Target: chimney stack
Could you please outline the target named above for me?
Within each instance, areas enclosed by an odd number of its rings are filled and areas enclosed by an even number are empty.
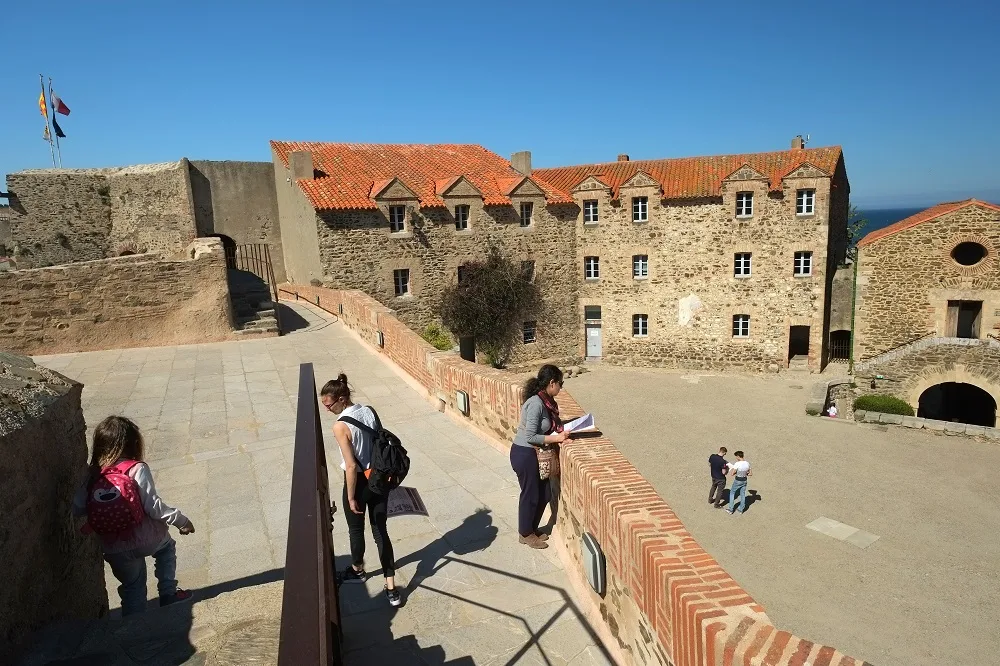
[[[293,151],[289,153],[289,161],[290,177],[293,182],[299,180],[310,180],[314,179],[314,170],[313,157],[311,151]]]
[[[617,161],[622,162],[628,162],[630,159],[628,154],[619,154],[617,157]]]
[[[797,135],[791,142],[791,149],[795,150],[798,149],[804,149],[805,145],[805,141],[801,135]]]
[[[532,172],[531,155],[531,151],[521,151],[512,154],[510,160],[513,168],[518,172],[525,176],[530,176]]]

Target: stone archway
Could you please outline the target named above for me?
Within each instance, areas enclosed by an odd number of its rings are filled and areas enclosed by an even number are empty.
[[[228,268],[233,269],[237,268],[236,261],[237,244],[232,238],[226,235],[214,233],[207,236],[210,237],[218,238],[222,241]]]
[[[939,420],[954,421],[976,425],[996,426],[997,408],[1000,403],[1000,386],[996,382],[972,372],[959,364],[944,372],[939,372],[920,377],[908,391],[909,401],[919,416]]]

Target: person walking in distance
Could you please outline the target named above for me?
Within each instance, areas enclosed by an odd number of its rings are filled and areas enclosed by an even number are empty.
[[[710,468],[712,483],[708,502],[718,508],[723,507],[724,497],[724,493],[726,486],[726,478],[728,463],[725,458],[727,451],[727,447],[721,447],[718,454],[712,454],[708,460]]]
[[[342,458],[341,467],[344,472],[344,485],[343,504],[346,508],[345,517],[348,527],[352,563],[345,570],[342,576],[343,583],[363,583],[367,578],[364,561],[365,548],[364,515],[367,510],[385,581],[384,593],[391,606],[398,607],[402,602],[400,594],[395,585],[394,554],[387,528],[388,494],[380,495],[371,491],[368,482],[372,461],[372,435],[356,425],[342,419],[346,417],[364,424],[371,428],[376,428],[376,417],[371,407],[353,404],[346,374],[341,373],[337,378],[326,383],[321,391],[321,402],[327,410],[338,416],[332,430],[340,447]]]
[[[511,467],[517,476],[520,489],[518,512],[519,542],[535,549],[546,549],[548,536],[538,531],[542,515],[550,497],[550,487],[548,479],[540,479],[538,449],[549,449],[567,440],[569,434],[564,432],[555,400],[563,385],[563,373],[557,366],[547,364],[540,368],[536,377],[529,379],[523,388],[521,413],[518,428],[510,452]]]
[[[729,505],[727,509],[728,513],[733,514],[736,497],[740,496],[738,512],[742,514],[745,511],[747,483],[748,477],[752,475],[752,470],[749,462],[745,460],[743,451],[737,451],[733,454],[737,459],[735,463],[729,465],[730,472],[734,477],[733,483],[730,492]]]

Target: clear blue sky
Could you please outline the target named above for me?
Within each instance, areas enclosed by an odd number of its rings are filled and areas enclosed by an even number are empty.
[[[554,2],[461,2],[202,1],[148,2],[58,0],[42,4],[10,1],[0,16],[0,174],[50,165],[38,107],[38,73],[51,77],[73,114],[61,120],[65,167],[110,166],[191,158],[268,160],[268,139],[422,143],[447,142],[478,143],[502,155],[527,148],[537,166],[614,160],[623,151],[635,159],[787,149],[793,135],[811,133],[811,146],[843,145],[855,203],[867,208],[918,205],[971,196],[1000,201],[1000,3],[993,1],[942,3],[874,0],[819,2]]]

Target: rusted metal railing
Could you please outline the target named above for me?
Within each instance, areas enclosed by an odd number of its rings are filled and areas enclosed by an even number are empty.
[[[252,273],[267,283],[275,303],[279,300],[278,287],[274,274],[268,244],[245,244],[228,247],[226,251],[227,267]]]
[[[332,535],[333,518],[336,508],[330,498],[327,467],[313,365],[307,362],[300,365],[296,428],[278,659],[278,666],[322,665],[337,666],[341,664],[341,629]]]

